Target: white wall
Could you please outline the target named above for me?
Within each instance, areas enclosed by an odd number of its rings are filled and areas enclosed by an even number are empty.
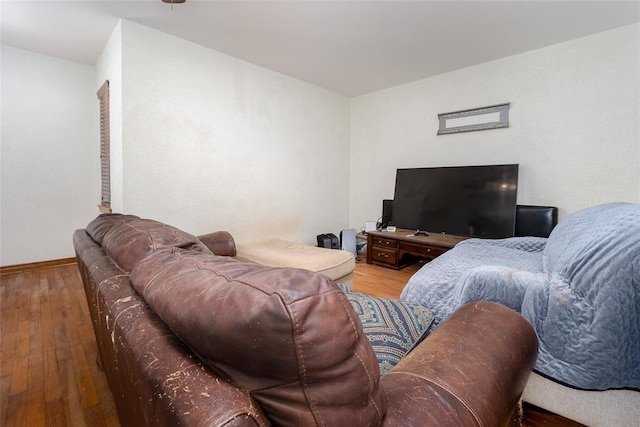
[[[197,234],[223,229],[230,231],[239,242],[274,236],[312,244],[321,232],[336,232],[348,226],[349,206],[349,99],[341,95],[297,80],[129,21],[122,21],[123,114],[123,212],[157,219]]]
[[[4,266],[69,257],[73,256],[72,233],[95,217],[100,199],[99,186],[99,152],[97,142],[95,68],[2,45],[1,49],[2,115],[1,119],[0,264]]]
[[[545,204],[559,206],[561,219],[567,214],[585,207],[610,201],[640,201],[640,23],[592,36],[502,59],[389,89],[353,98],[351,112],[351,223],[360,226],[367,220],[376,220],[381,214],[382,199],[393,198],[396,168],[411,167],[520,163],[518,202],[522,204]],[[495,104],[511,102],[510,128],[437,136],[437,114]]]
[[[635,25],[351,99],[133,23],[125,21],[115,30],[95,68],[2,45],[2,115],[1,119],[0,266],[72,257],[71,233],[96,216],[99,199],[99,151],[96,91],[106,77],[111,81],[112,114],[112,193],[115,210],[156,218],[197,233],[227,228],[241,241],[276,235],[310,244],[318,233],[356,226],[379,217],[383,198],[392,198],[396,167],[518,162],[520,166],[519,203],[559,205],[562,216],[583,207],[612,200],[640,201],[640,25]],[[436,137],[438,113],[499,103],[511,102],[511,128]]]

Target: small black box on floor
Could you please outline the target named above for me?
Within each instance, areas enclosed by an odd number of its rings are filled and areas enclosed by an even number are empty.
[[[338,238],[335,234],[331,233],[325,233],[317,235],[317,243],[318,247],[322,247],[332,249],[340,249],[340,243]]]

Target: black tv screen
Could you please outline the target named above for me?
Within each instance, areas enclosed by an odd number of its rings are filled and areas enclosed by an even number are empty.
[[[399,228],[457,235],[490,238],[501,238],[514,236],[518,173],[518,164],[499,165],[397,169],[391,225]]]

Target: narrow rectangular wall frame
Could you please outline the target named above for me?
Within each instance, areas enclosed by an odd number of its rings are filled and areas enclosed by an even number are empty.
[[[504,128],[509,126],[509,103],[505,103],[489,106],[452,112],[438,114],[439,124],[438,135],[491,129]]]

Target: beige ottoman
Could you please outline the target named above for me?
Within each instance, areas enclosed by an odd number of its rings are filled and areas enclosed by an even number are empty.
[[[353,254],[347,251],[323,248],[301,244],[277,238],[271,238],[263,241],[244,243],[236,243],[236,258],[272,267],[290,267],[301,268],[324,274],[337,283],[341,283],[352,289],[353,285],[353,273],[355,266],[355,258]]]

